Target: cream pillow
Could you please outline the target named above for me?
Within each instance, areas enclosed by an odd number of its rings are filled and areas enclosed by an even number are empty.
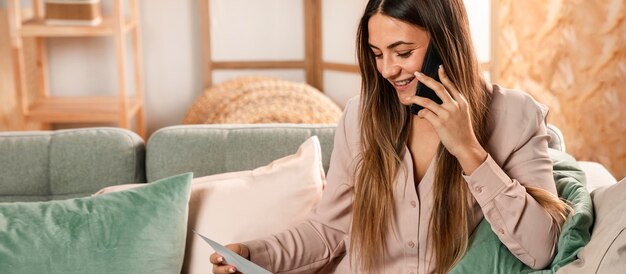
[[[294,154],[278,159],[267,165],[251,170],[213,175],[193,179],[189,210],[187,240],[182,273],[211,273],[212,267],[208,259],[214,250],[193,233],[192,229],[222,244],[247,241],[282,231],[303,221],[320,199],[325,181],[320,143],[317,137],[313,136],[304,142]],[[97,194],[133,188],[143,184],[132,184],[109,187],[101,190]]]

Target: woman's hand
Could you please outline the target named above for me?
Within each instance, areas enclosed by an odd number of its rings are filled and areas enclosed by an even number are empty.
[[[223,256],[217,253],[213,253],[210,257],[210,261],[213,265],[213,273],[217,274],[228,273],[228,274],[235,273],[239,273],[235,267],[231,265],[228,265]],[[236,244],[231,244],[224,246],[227,248],[241,256],[249,260],[250,256],[248,247],[242,244],[234,243]]]
[[[407,98],[408,101],[419,105],[425,108],[418,112],[417,116],[428,121],[436,132],[440,140],[447,150],[458,159],[465,173],[469,175],[487,158],[487,153],[478,141],[473,130],[468,103],[466,99],[457,89],[447,76],[441,65],[438,70],[439,76],[441,83],[419,72],[415,73],[416,79],[432,89],[442,101],[443,103],[440,105],[427,98],[419,96],[412,96]]]

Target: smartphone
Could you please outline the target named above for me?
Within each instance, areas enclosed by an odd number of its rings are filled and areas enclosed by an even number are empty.
[[[438,71],[438,67],[442,64],[442,60],[433,43],[429,43],[426,55],[423,63],[421,72],[426,75],[436,80],[436,81],[440,81]],[[436,94],[433,90],[421,82],[418,82],[416,92],[416,96],[420,96],[428,98],[439,104],[442,104],[442,101]],[[410,108],[411,113],[415,115],[424,107],[416,104],[412,104]]]

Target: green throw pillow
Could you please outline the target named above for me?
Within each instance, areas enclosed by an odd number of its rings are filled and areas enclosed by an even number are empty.
[[[449,273],[528,273],[544,274],[554,273],[561,267],[575,260],[578,252],[589,242],[591,237],[590,233],[593,222],[593,209],[590,195],[585,188],[586,179],[584,173],[578,166],[575,159],[566,153],[550,149],[550,156],[553,161],[554,171],[553,175],[559,196],[569,202],[573,210],[563,226],[557,245],[557,253],[550,266],[543,270],[534,270],[520,261],[502,244],[497,236],[492,230],[488,222],[483,219],[474,232],[470,240],[470,245],[463,259]]]
[[[162,179],[138,188],[90,197],[48,202],[32,202],[0,203],[0,268],[3,273],[179,273],[182,266],[186,233],[188,202],[190,195],[192,172]]]

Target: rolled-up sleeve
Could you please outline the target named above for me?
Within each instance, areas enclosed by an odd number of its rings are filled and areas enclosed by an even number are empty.
[[[327,177],[327,182],[320,201],[307,220],[296,227],[260,240],[245,242],[250,250],[251,261],[274,273],[312,273],[328,264],[331,260],[345,254],[345,240],[349,230],[353,193],[353,169],[354,155],[350,148],[355,146],[355,138],[348,137],[350,126],[355,126],[358,99],[354,98],[348,103],[335,132],[334,145]]]
[[[551,217],[543,207],[527,192],[525,186],[539,187],[557,196],[556,188],[552,174],[552,163],[548,153],[548,143],[549,139],[545,122],[547,108],[536,104],[528,104],[526,111],[530,113],[523,121],[523,126],[504,134],[509,134],[508,139],[511,143],[512,151],[500,164],[491,155],[469,176],[463,175],[471,192],[482,209],[483,214],[503,244],[519,259],[527,265],[535,269],[542,269],[550,263],[555,253],[555,249],[559,229],[554,225]]]

